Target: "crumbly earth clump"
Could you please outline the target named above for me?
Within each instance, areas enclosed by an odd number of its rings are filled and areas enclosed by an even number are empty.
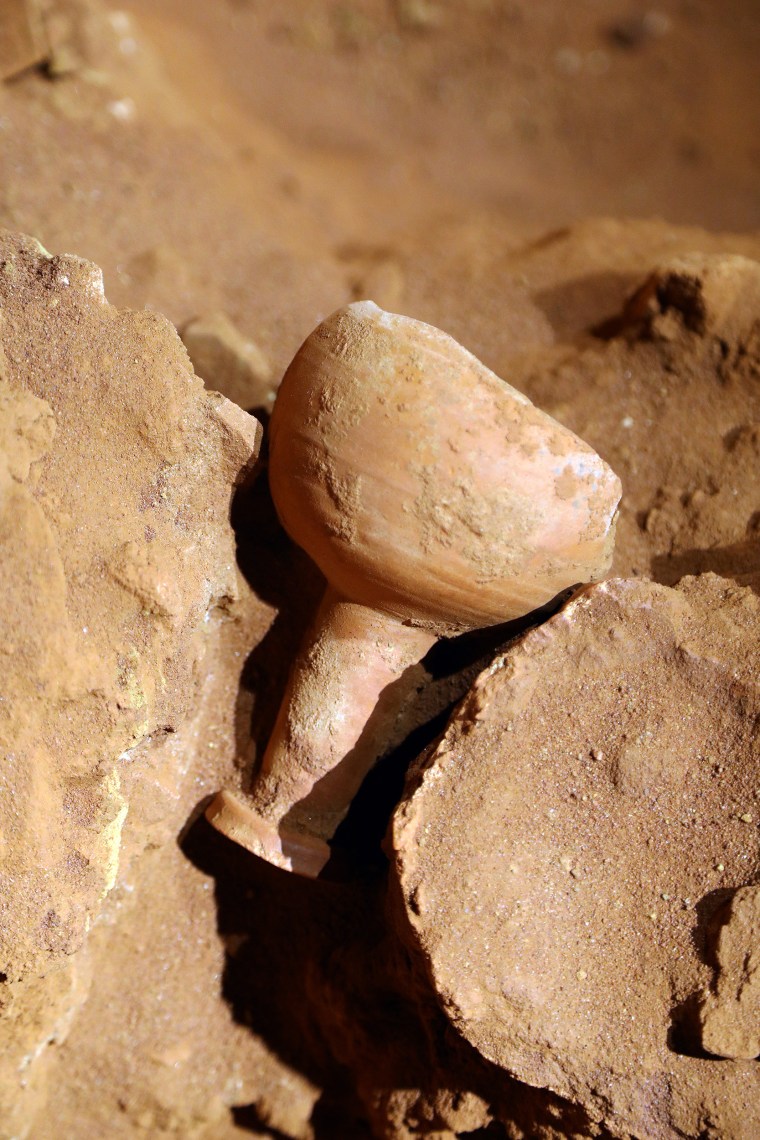
[[[157,313],[120,311],[106,303],[100,270],[75,256],[51,257],[35,242],[0,230],[0,411],[2,515],[0,554],[6,591],[2,622],[0,954],[3,1026],[0,1053],[0,1116],[7,1135],[46,1135],[46,1097],[64,1105],[75,1070],[120,1089],[117,1101],[99,1101],[86,1111],[92,1134],[118,1134],[112,1120],[116,1104],[131,1105],[129,1057],[147,1059],[131,1129],[141,1120],[193,1134],[199,1121],[223,1126],[243,1087],[235,1076],[244,1060],[262,1075],[255,1088],[285,1080],[297,1091],[304,1082],[258,1056],[256,1042],[233,1027],[214,997],[222,953],[213,936],[213,907],[196,873],[176,848],[176,836],[195,806],[218,783],[219,741],[234,731],[240,648],[234,615],[248,627],[242,644],[265,628],[269,610],[252,596],[236,566],[235,543],[228,519],[233,493],[253,475],[261,438],[260,424],[240,408],[202,386],[172,325]],[[193,1045],[201,1025],[220,1016],[230,1035],[230,1052],[209,1059]],[[186,939],[184,962],[171,970],[172,945]],[[198,990],[196,1001],[179,1014],[176,995]],[[146,939],[145,892],[154,900]],[[110,1026],[111,1050],[102,1050],[104,1020]],[[167,1024],[159,1014],[165,1001],[176,1008]],[[157,959],[156,985],[145,984]]]
[[[616,579],[590,588],[492,664],[476,682],[424,764],[418,767],[393,825],[395,861],[413,945],[422,953],[443,1007],[461,1033],[489,1060],[520,1079],[582,1105],[592,1123],[619,1137],[697,1135],[707,1122],[719,1135],[750,1138],[760,1129],[760,1095],[756,1033],[752,1036],[754,960],[759,951],[752,889],[759,870],[756,702],[758,598],[753,591],[707,573],[672,588],[641,581]],[[716,958],[710,928],[726,904],[732,908]],[[702,1049],[737,1059],[720,1065]]]

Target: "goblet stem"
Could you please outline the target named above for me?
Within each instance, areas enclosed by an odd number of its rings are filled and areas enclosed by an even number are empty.
[[[425,674],[418,663],[435,641],[435,635],[342,597],[328,586],[290,675],[280,711],[249,800],[223,791],[207,809],[207,818],[219,830],[266,860],[306,876],[317,876],[329,857],[329,843],[366,774],[397,734],[398,722]]]

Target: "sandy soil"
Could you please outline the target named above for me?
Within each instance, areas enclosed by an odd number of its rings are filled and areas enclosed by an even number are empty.
[[[760,373],[760,16],[752,3],[519,0],[315,2],[134,0],[117,9],[97,0],[44,0],[38,26],[15,23],[29,8],[7,0],[0,14],[0,412],[4,610],[0,849],[0,1137],[385,1138],[653,1136],[748,1140],[756,1136],[756,709],[752,674],[758,575],[758,377]],[[253,858],[207,826],[201,811],[219,786],[245,787],[272,726],[290,662],[323,586],[319,573],[281,531],[268,492],[253,409],[265,424],[280,376],[304,337],[335,308],[360,297],[442,327],[598,451],[624,483],[614,573],[630,580],[514,644],[519,624],[444,642],[428,654],[415,729],[376,769],[355,801],[323,881],[303,882]],[[460,796],[457,826],[432,850],[409,838],[413,828],[448,831],[435,787],[451,778],[451,758],[431,750],[453,707],[500,650],[508,663],[486,684],[496,729],[471,695],[448,729],[463,757],[445,806]],[[540,683],[516,754],[504,734],[516,700],[511,670],[542,671],[542,652],[563,683]],[[639,683],[631,664],[654,652],[649,694],[637,691],[647,763],[631,760],[619,688]],[[599,779],[607,830],[594,829],[563,792],[571,766],[580,796]],[[698,760],[707,740],[731,787],[729,822]],[[667,824],[679,812],[710,821],[706,839],[673,846]],[[646,881],[657,858],[689,906],[650,900]],[[518,897],[546,916],[548,890],[556,921],[501,920]],[[532,814],[541,795],[559,816],[560,839]],[[522,989],[501,984],[525,954],[533,963]],[[597,922],[604,949],[587,954],[583,924]],[[617,1032],[632,1004],[646,1028]],[[641,804],[651,781],[665,789],[649,813]],[[492,864],[496,841],[512,846],[505,867]],[[609,647],[610,601],[622,636]],[[542,852],[563,849],[542,879]],[[680,769],[696,772],[682,802]],[[685,573],[709,576],[674,589]]]

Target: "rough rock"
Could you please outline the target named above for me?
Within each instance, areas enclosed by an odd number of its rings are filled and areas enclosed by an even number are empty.
[[[696,1007],[713,974],[705,958],[706,930],[722,901],[756,877],[759,857],[756,717],[760,603],[753,592],[709,574],[672,588],[620,579],[589,588],[547,623],[527,635],[480,676],[439,742],[417,769],[393,826],[395,870],[403,896],[409,945],[423,956],[443,1008],[459,1032],[489,1061],[517,1078],[580,1105],[607,1136],[696,1137],[707,1119],[725,1137],[750,1139],[760,1128],[759,1074],[745,1063],[709,1061],[702,1054]],[[753,945],[746,918],[734,918],[721,942],[720,959],[736,992],[739,943]]]
[[[131,750],[155,734],[173,733],[193,703],[208,616],[238,593],[233,538],[225,520],[235,480],[258,450],[261,429],[252,417],[204,393],[171,326],[156,314],[119,313],[106,304],[97,268],[74,257],[49,258],[39,247],[4,233],[0,250],[0,301],[2,348],[4,575],[11,593],[4,615],[5,766],[4,835],[6,846],[2,970],[12,979],[43,972],[79,947],[99,902],[115,883],[121,832],[127,810],[121,776]],[[214,464],[215,480],[205,473]]]
[[[748,886],[737,890],[725,904],[715,950],[716,976],[712,992],[706,996],[700,1011],[703,1047],[710,1053],[721,1057],[752,1060],[760,1056],[760,887]]]
[[[46,57],[46,46],[42,32],[40,14],[37,4],[30,0],[5,0],[0,10],[0,80],[8,79],[25,69],[41,62]]]
[[[193,320],[184,327],[181,334],[196,373],[206,381],[208,387],[217,390],[244,409],[262,409],[269,413],[274,401],[275,390],[272,384],[272,370],[263,353],[253,341],[244,337],[224,312],[217,312]]]
[[[0,552],[5,590],[0,647],[2,710],[0,717],[0,971],[0,1117],[11,1135],[47,1135],[35,1112],[50,1081],[60,1084],[59,1105],[76,1089],[74,1057],[103,1071],[115,1065],[110,1087],[122,1090],[123,1108],[106,1096],[100,1105],[108,1135],[117,1135],[119,1114],[128,1135],[148,1116],[191,1136],[228,1126],[230,1105],[279,1080],[286,1100],[296,1081],[273,1059],[265,1076],[259,1044],[244,1030],[234,1030],[216,991],[223,953],[214,934],[209,884],[176,849],[176,836],[197,804],[215,788],[234,753],[240,658],[269,622],[272,611],[254,598],[236,566],[236,541],[229,519],[232,496],[252,475],[262,432],[256,420],[217,393],[205,392],[173,327],[156,313],[119,311],[106,302],[98,268],[74,256],[50,256],[33,240],[0,230]],[[143,966],[153,960],[152,972],[102,974],[113,948],[131,943]],[[222,1037],[214,1065],[196,1051],[194,1039]],[[164,853],[151,870],[134,870],[155,849]],[[192,914],[203,915],[208,934],[197,940]],[[250,1091],[239,1065],[259,1074]],[[101,1051],[105,1023],[112,1038],[107,1058]],[[185,897],[180,914],[172,914],[180,883]],[[199,989],[194,1007],[184,1004],[188,987]],[[175,1071],[182,1093],[167,1086],[168,1072]],[[186,937],[188,949],[178,954],[176,939]],[[134,1050],[140,1033],[152,1046]],[[68,1037],[78,1044],[64,1062]]]

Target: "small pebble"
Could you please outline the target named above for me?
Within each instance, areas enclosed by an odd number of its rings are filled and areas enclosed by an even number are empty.
[[[113,101],[108,104],[108,109],[113,117],[122,122],[127,122],[134,118],[136,110],[136,106],[134,100],[128,97],[122,99]]]

